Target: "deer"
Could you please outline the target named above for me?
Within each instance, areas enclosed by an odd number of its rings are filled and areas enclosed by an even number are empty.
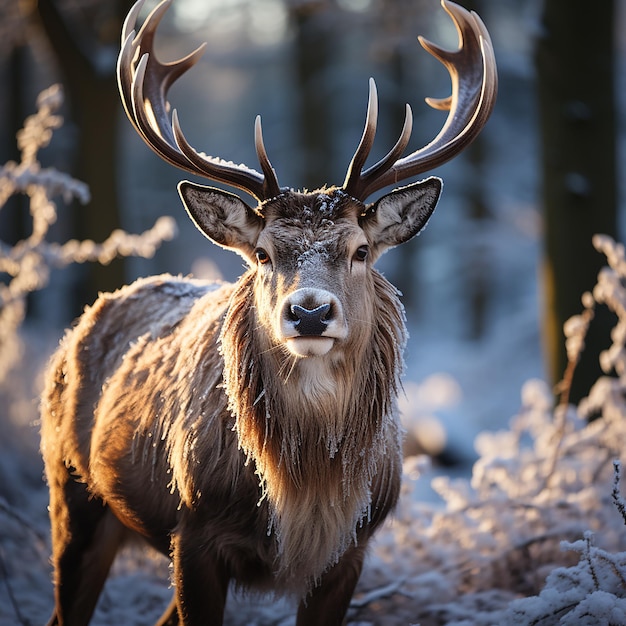
[[[265,148],[260,117],[255,120],[255,147],[262,172],[199,152],[189,144],[168,101],[168,88],[199,59],[204,47],[175,62],[161,63],[154,54],[155,32],[172,0],[160,2],[137,29],[142,0],[131,8],[123,26],[117,70],[120,95],[129,120],[148,146],[168,163],[187,172],[250,194],[259,204],[252,206],[231,192],[183,180],[177,188],[190,219],[211,242],[242,255],[247,268],[235,284],[164,275],[142,278],[112,293],[100,294],[62,339],[49,364],[41,404],[41,447],[49,493],[55,607],[49,624],[88,625],[117,551],[136,538],[171,559],[173,597],[157,624],[221,626],[230,587],[295,598],[298,626],[341,624],[347,614],[372,536],[393,510],[399,496],[402,468],[402,432],[397,406],[408,330],[399,292],[373,265],[382,253],[415,237],[431,217],[443,187],[435,175],[397,188],[399,182],[426,172],[458,155],[477,136],[491,115],[497,93],[497,73],[490,37],[480,17],[447,0],[441,2],[458,30],[460,48],[450,52],[420,37],[421,45],[447,68],[452,86],[451,96],[426,102],[448,113],[444,126],[431,143],[403,157],[412,133],[412,111],[408,104],[399,140],[380,161],[364,169],[376,135],[378,110],[376,84],[371,78],[364,131],[342,185],[302,191],[281,187]],[[369,196],[392,185],[394,189],[370,204]]]

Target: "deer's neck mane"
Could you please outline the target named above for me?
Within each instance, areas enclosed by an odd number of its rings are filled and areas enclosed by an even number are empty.
[[[297,360],[279,350],[270,350],[254,329],[257,323],[254,315],[252,275],[244,276],[232,297],[219,340],[224,360],[224,383],[240,446],[250,462],[254,462],[264,498],[268,499],[271,528],[277,536],[279,557],[278,574],[288,583],[306,571],[311,584],[354,542],[360,522],[369,516],[372,502],[372,484],[375,474],[382,490],[390,489],[400,461],[399,436],[395,404],[402,366],[402,352],[406,339],[404,314],[395,289],[379,274],[375,272],[373,286],[374,315],[371,334],[359,333],[345,349],[346,358]]]

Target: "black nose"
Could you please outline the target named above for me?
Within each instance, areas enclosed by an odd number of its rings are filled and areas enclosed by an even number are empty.
[[[329,322],[329,314],[331,310],[331,305],[327,303],[312,309],[307,309],[298,305],[291,305],[290,310],[295,329],[303,336],[317,336],[322,335]]]

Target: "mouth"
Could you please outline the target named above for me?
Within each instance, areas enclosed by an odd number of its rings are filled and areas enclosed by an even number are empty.
[[[335,340],[331,337],[321,336],[298,336],[288,338],[285,343],[291,353],[298,357],[303,357],[322,356],[326,354],[332,349]]]

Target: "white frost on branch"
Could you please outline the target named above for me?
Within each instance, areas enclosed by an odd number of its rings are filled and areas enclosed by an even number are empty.
[[[572,542],[562,541],[561,548],[565,551],[571,551],[580,554],[578,563],[574,566],[556,568],[548,575],[545,586],[538,596],[526,598],[512,602],[506,614],[506,623],[543,625],[548,626],[554,624],[626,624],[626,552],[612,553],[594,546],[593,533],[586,531],[583,539]],[[622,521],[626,522],[623,499],[619,493],[620,463],[616,461],[614,465],[615,474],[613,494],[614,503],[622,515]]]
[[[50,143],[54,131],[63,124],[62,117],[57,113],[63,102],[61,86],[55,85],[41,93],[37,100],[37,112],[26,120],[24,127],[16,136],[20,154],[20,163],[10,162],[0,167],[0,211],[11,196],[23,193],[28,199],[33,231],[24,239],[11,246],[0,240],[0,272],[8,276],[8,280],[0,284],[0,381],[20,353],[18,330],[25,316],[27,295],[48,285],[50,269],[64,267],[72,263],[96,262],[108,265],[116,257],[136,256],[151,257],[162,242],[174,238],[176,230],[173,218],[161,217],[152,228],[139,235],[132,235],[117,229],[103,242],[71,240],[63,244],[46,241],[50,227],[57,220],[57,206],[54,199],[60,196],[66,204],[76,199],[85,205],[90,199],[88,185],[52,168],[41,168],[38,158],[39,151]]]

